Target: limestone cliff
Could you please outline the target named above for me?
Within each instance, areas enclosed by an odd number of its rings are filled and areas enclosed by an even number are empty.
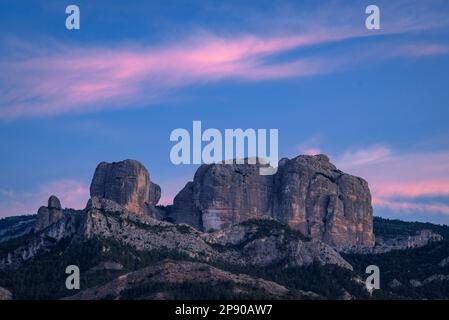
[[[90,188],[90,193],[91,197],[98,197],[112,200],[119,204],[124,206],[128,210],[136,214],[143,213],[155,215],[154,205],[158,202],[162,191],[158,185],[150,181],[150,177],[148,171],[140,162],[133,160],[125,160],[123,161],[110,163],[102,162],[96,168]]]
[[[358,245],[367,246],[374,246],[373,223],[373,212],[371,204],[371,197],[367,182],[361,178],[346,174],[336,168],[325,155],[301,156],[291,159],[284,158],[280,161],[277,173],[271,176],[259,176],[259,165],[241,164],[218,164],[202,165],[195,174],[193,181],[188,183],[175,198],[171,217],[174,221],[186,223],[204,231],[221,229],[251,218],[270,217],[287,224],[306,235],[337,247],[342,247]]]

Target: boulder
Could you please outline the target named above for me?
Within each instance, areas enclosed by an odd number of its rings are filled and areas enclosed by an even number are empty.
[[[102,162],[96,168],[93,179],[90,186],[90,193],[91,197],[98,197],[111,200],[123,206],[131,212],[137,214],[142,213],[154,215],[154,207],[158,202],[161,195],[161,190],[158,185],[150,181],[150,176],[146,168],[140,162],[133,160],[125,160],[123,161],[110,163]]]

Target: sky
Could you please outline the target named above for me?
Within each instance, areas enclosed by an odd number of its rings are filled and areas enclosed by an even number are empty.
[[[89,185],[96,166],[101,161],[139,160],[150,171],[151,180],[162,186],[161,204],[169,204],[177,193],[192,177],[199,165],[173,165],[169,155],[174,143],[168,138],[175,128],[191,130],[193,120],[201,120],[203,128],[252,128],[279,129],[279,157],[292,157],[302,154],[326,153],[338,168],[367,180],[371,189],[375,216],[449,224],[449,1],[413,1],[193,1],[20,1],[0,0],[0,217],[35,213],[52,193],[59,197],[64,207],[84,208],[89,196]],[[80,30],[67,30],[65,7],[71,3],[80,8]],[[380,30],[367,30],[365,7],[375,3],[380,9]]]

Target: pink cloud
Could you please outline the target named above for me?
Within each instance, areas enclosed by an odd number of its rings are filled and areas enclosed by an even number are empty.
[[[449,53],[449,45],[444,44],[432,43],[415,43],[413,44],[407,44],[399,46],[396,51],[396,54],[400,56],[413,56],[420,57],[447,54]]]
[[[420,181],[418,180],[412,183],[408,182],[397,182],[395,183],[390,181],[385,183],[378,183],[373,187],[373,191],[380,196],[387,196],[391,197],[393,196],[409,198],[426,197],[449,196],[449,180],[430,180]]]
[[[41,116],[72,112],[85,112],[108,108],[125,108],[146,105],[159,101],[174,89],[195,84],[202,84],[224,80],[257,81],[309,76],[332,72],[354,63],[345,55],[330,58],[325,55],[300,58],[287,62],[268,62],[267,58],[274,55],[285,53],[293,49],[373,35],[362,28],[343,28],[338,29],[334,28],[320,29],[302,34],[262,35],[240,35],[232,37],[219,37],[206,33],[195,34],[180,42],[149,47],[127,45],[114,48],[90,47],[67,47],[53,44],[53,51],[47,50],[44,55],[41,48],[36,48],[36,53],[32,53],[32,45],[27,44],[28,57],[21,56],[17,59],[0,63],[0,119],[10,119],[29,116]],[[391,28],[390,33],[398,32],[395,28]]]
[[[313,74],[319,72],[319,65],[310,62],[296,61],[291,63],[268,65],[263,62],[263,58],[271,54],[279,53],[297,46],[332,38],[319,37],[312,39],[302,37],[266,38],[245,37],[240,39],[220,39],[209,37],[188,43],[158,48],[142,48],[110,50],[93,48],[73,49],[69,48],[52,56],[43,58],[31,58],[27,60],[2,64],[2,73],[0,81],[5,84],[0,91],[0,118],[9,118],[47,114],[53,114],[70,111],[88,111],[94,104],[96,108],[109,107],[125,107],[139,100],[143,102],[151,102],[167,90],[197,83],[215,81],[227,78],[234,78],[246,81],[255,81],[265,79],[272,79]]]
[[[53,181],[43,185],[38,190],[31,192],[17,192],[13,190],[0,190],[1,198],[2,200],[0,204],[0,216],[6,216],[36,213],[39,207],[43,205],[47,205],[47,201],[50,195],[55,195],[60,199],[61,205],[65,208],[83,209],[85,206],[89,197],[89,187],[80,182],[69,179],[65,179],[63,180]]]
[[[166,206],[167,205],[171,205],[173,202],[174,197],[172,196],[161,196],[160,201],[159,199],[158,205],[162,205]]]
[[[349,151],[340,156],[336,156],[334,160],[338,167],[345,171],[362,177],[368,181],[373,197],[373,204],[378,207],[384,207],[396,211],[427,212],[449,214],[449,207],[446,203],[432,201],[428,198],[441,197],[449,197],[449,152],[444,151],[415,153],[396,153],[387,146],[376,145],[361,149]]]
[[[417,203],[404,201],[392,200],[373,198],[373,206],[384,207],[396,212],[403,212],[403,211],[407,212],[428,213],[437,213],[449,215],[449,205],[441,203]]]

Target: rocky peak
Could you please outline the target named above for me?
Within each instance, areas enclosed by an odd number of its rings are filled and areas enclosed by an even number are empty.
[[[37,219],[34,228],[34,232],[38,232],[46,228],[64,218],[64,215],[61,206],[60,200],[56,196],[52,195],[48,200],[48,207],[43,206],[39,208],[37,215]]]
[[[171,217],[174,221],[187,223],[204,231],[221,229],[251,218],[270,217],[287,224],[306,235],[337,247],[357,245],[373,246],[374,242],[371,197],[367,182],[360,178],[346,174],[336,168],[325,154],[313,156],[303,155],[290,159],[281,159],[277,173],[271,176],[259,176],[259,165],[243,164],[214,164],[202,165],[195,174],[193,181],[188,183],[175,198]]]
[[[60,210],[61,209],[61,205],[60,200],[55,196],[53,195],[49,197],[48,202],[48,207],[49,209],[53,209]]]
[[[154,214],[154,206],[159,200],[161,193],[160,187],[156,184],[150,181],[150,176],[146,168],[140,162],[133,160],[125,160],[123,161],[110,163],[102,162],[96,168],[90,188],[90,193],[91,197],[97,197],[112,200],[121,205],[131,212],[137,214],[139,213]]]

